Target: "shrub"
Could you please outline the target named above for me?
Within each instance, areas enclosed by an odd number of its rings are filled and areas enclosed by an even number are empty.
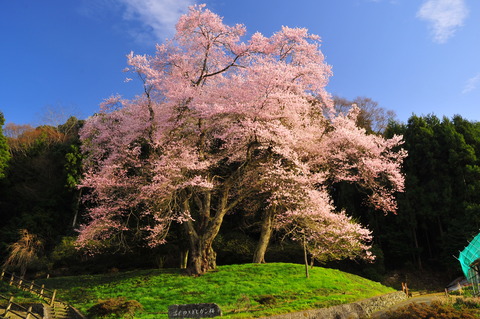
[[[391,319],[421,319],[425,318],[446,319],[473,319],[478,318],[472,310],[464,307],[457,309],[451,304],[435,301],[430,304],[422,303],[413,303],[395,310],[387,312],[385,317]]]
[[[37,235],[31,233],[26,229],[20,229],[19,231],[20,239],[16,242],[8,246],[10,251],[10,252],[3,266],[9,269],[20,268],[20,276],[24,276],[26,272],[28,266],[38,259],[39,252],[43,249],[43,243]]]
[[[454,307],[457,309],[467,308],[470,309],[480,309],[480,300],[479,302],[478,298],[458,298],[455,300]]]
[[[271,295],[261,295],[256,297],[255,296],[254,300],[263,305],[272,305],[276,304],[277,300],[275,296]]]
[[[90,308],[87,312],[88,318],[127,318],[134,318],[135,312],[143,310],[143,306],[139,302],[135,300],[128,300],[124,297],[118,297],[106,300],[100,301],[95,305]]]
[[[56,246],[52,252],[51,257],[51,261],[58,266],[67,266],[75,262],[79,259],[79,253],[75,246],[75,242],[76,238],[67,236],[62,238],[60,243]]]
[[[252,306],[252,303],[249,296],[245,294],[242,294],[240,298],[238,298],[235,304],[235,306],[233,310],[234,313],[241,312],[245,312],[249,311]]]
[[[472,286],[468,286],[466,287],[462,287],[462,289],[461,290],[457,290],[449,292],[450,295],[454,295],[458,296],[469,297],[475,296],[475,293]]]
[[[253,253],[257,242],[244,233],[240,231],[234,231],[227,234],[219,234],[213,243],[214,249],[217,253],[217,264],[230,264],[247,263],[252,261]]]

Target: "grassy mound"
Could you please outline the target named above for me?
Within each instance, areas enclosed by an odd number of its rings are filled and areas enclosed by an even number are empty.
[[[69,302],[84,313],[101,300],[119,297],[138,301],[143,307],[143,312],[135,314],[135,318],[167,318],[168,305],[177,304],[202,303],[218,303],[225,317],[255,317],[337,305],[391,292],[392,289],[358,276],[331,269],[316,267],[310,270],[310,278],[305,278],[303,265],[281,263],[251,264],[219,266],[217,271],[211,272],[199,277],[183,276],[180,270],[172,269],[145,270],[99,275],[51,278],[42,281],[49,289],[57,289],[59,298]]]

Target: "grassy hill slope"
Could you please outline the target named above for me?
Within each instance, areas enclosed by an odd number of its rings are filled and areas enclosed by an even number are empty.
[[[255,317],[337,305],[391,292],[392,289],[358,276],[331,269],[316,267],[310,270],[310,278],[306,278],[303,265],[281,263],[251,264],[219,266],[217,271],[198,277],[183,276],[181,271],[176,269],[143,270],[109,274],[52,278],[41,281],[50,289],[57,289],[59,297],[75,306],[84,313],[98,301],[121,296],[129,300],[137,300],[144,308],[143,312],[135,314],[135,318],[167,318],[168,305],[194,303],[218,303],[225,317]]]

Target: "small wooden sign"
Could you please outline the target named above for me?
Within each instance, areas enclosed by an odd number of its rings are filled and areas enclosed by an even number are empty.
[[[213,303],[202,303],[200,304],[195,304],[173,305],[169,306],[168,310],[168,314],[169,318],[209,318],[218,316],[222,316],[221,310],[217,304]]]

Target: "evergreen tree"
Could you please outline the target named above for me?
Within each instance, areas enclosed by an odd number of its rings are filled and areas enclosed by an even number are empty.
[[[404,164],[406,192],[398,195],[399,213],[396,219],[389,216],[381,217],[380,227],[374,233],[378,233],[386,259],[393,265],[410,263],[421,269],[425,266],[445,268],[458,267],[457,262],[453,257],[478,231],[480,224],[479,214],[480,188],[479,146],[480,132],[478,123],[466,121],[458,115],[452,120],[446,118],[440,119],[432,114],[424,117],[412,116],[406,125],[392,123],[385,134],[403,134],[405,142],[404,146],[409,155]]]
[[[10,155],[8,146],[7,141],[3,133],[3,127],[5,120],[4,116],[2,112],[0,112],[0,179],[4,177],[5,177],[5,171],[8,165],[8,162],[10,158]]]

